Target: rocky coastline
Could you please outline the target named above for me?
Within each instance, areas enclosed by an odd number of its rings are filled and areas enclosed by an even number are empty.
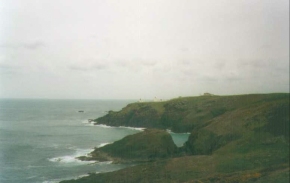
[[[80,157],[81,160],[111,161],[115,163],[137,163],[137,165],[114,172],[95,174],[76,180],[62,181],[66,182],[173,182],[274,182],[288,181],[289,175],[289,94],[254,94],[250,95],[220,96],[207,96],[179,98],[163,102],[131,103],[119,111],[110,111],[104,116],[92,121],[98,124],[113,126],[130,126],[148,128],[142,132],[128,136],[111,144],[96,149],[92,152],[90,157]],[[180,148],[176,147],[166,129],[176,132],[191,132],[188,141]]]

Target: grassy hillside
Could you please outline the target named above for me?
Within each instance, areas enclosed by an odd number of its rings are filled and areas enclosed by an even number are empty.
[[[170,157],[166,159],[155,159],[155,161],[143,163],[136,166],[114,172],[98,174],[94,174],[76,181],[68,181],[71,182],[249,182],[264,182],[268,183],[273,182],[289,182],[289,94],[257,94],[253,95],[223,96],[208,96],[180,98],[160,103],[135,103],[129,105],[119,112],[112,112],[101,118],[97,119],[98,122],[110,125],[122,125],[158,128],[168,128],[174,131],[190,131],[191,133],[188,140],[183,147],[179,148],[178,152],[174,157]],[[142,120],[135,124],[134,121],[138,119]],[[150,116],[151,112],[157,115]]]
[[[113,143],[96,149],[91,153],[91,157],[87,158],[88,157],[82,157],[79,159],[86,160],[110,161],[119,162],[135,162],[150,161],[158,159],[169,158],[176,154],[177,148],[172,139],[171,135],[164,130],[150,129],[146,129],[145,131],[135,134],[126,136],[126,137]]]
[[[254,120],[254,110],[266,111],[274,105],[279,105],[276,107],[278,110],[280,104],[289,105],[289,94],[253,94],[249,95],[223,96],[207,96],[193,97],[179,98],[164,102],[155,102],[133,103],[128,105],[118,112],[111,111],[106,115],[95,120],[98,124],[104,124],[114,126],[129,126],[153,128],[169,129],[175,132],[191,132],[192,130],[201,128],[208,125],[209,123],[223,120],[223,118],[232,118],[233,114],[235,117],[251,115],[252,120]],[[277,112],[275,115],[280,115]]]

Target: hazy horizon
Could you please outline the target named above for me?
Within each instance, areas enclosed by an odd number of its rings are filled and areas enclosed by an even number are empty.
[[[0,98],[73,99],[114,99],[126,100],[145,99],[150,100],[156,97],[160,99],[168,99],[189,96],[199,96],[206,92],[218,95],[229,95],[263,93],[289,93],[289,0],[273,0],[234,1],[218,0],[192,1],[162,0],[157,1],[133,0],[115,1],[89,0],[85,1],[69,0],[54,1],[50,0],[29,0],[25,1],[17,0],[1,0],[0,5]]]
[[[135,102],[133,101],[139,102],[152,102],[150,101],[159,102],[166,101],[179,98],[196,97],[204,96],[204,92],[203,94],[195,95],[181,96],[177,96],[170,98],[148,98],[126,98],[122,99],[106,98],[0,98],[0,100],[84,100],[103,101],[111,101],[109,100],[116,101],[130,101]],[[215,96],[229,96],[248,95],[255,95],[280,94],[290,94],[289,92],[275,92],[273,93],[246,93],[234,94],[222,95],[218,95],[211,93],[209,94],[213,94]],[[141,99],[141,101],[139,100]]]

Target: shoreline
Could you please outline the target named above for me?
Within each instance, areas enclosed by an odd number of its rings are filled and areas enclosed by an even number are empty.
[[[231,182],[237,182],[261,180],[267,180],[278,173],[281,177],[282,183],[289,174],[289,167],[282,162],[289,162],[289,94],[258,94],[254,95],[220,96],[212,96],[192,97],[175,99],[160,103],[135,103],[129,104],[121,110],[117,112],[111,111],[107,114],[92,121],[96,122],[100,120],[101,122],[93,125],[108,128],[128,128],[127,125],[130,124],[140,129],[141,124],[147,127],[142,129],[139,135],[149,130],[163,129],[172,139],[171,134],[179,134],[175,132],[183,132],[180,134],[188,134],[189,136],[184,146],[178,148],[175,155],[164,158],[158,156],[154,159],[148,159],[145,164],[139,164],[131,168],[127,168],[107,173],[86,177],[80,181],[85,180],[89,182],[95,180],[100,180],[100,182],[121,180],[128,174],[133,175],[127,180],[133,182],[142,179],[152,182],[158,180],[179,182],[188,181],[199,181],[204,182],[221,180]],[[103,147],[107,150],[103,152],[117,153],[119,157],[124,156],[121,144],[130,144],[129,149],[140,150],[139,145],[146,145],[148,142],[139,142],[139,139],[129,135],[118,141]],[[194,172],[192,173],[184,174],[184,172]],[[79,182],[78,181],[68,181],[63,182]],[[269,162],[271,162],[271,166],[269,170]],[[151,136],[141,139],[146,139]]]

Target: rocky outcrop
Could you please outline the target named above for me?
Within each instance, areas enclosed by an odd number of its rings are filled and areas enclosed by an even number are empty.
[[[167,132],[163,130],[151,129],[147,129],[142,132],[124,137],[124,138],[111,144],[98,148],[97,148],[92,152],[90,157],[80,157],[81,160],[92,160],[103,161],[124,162],[136,162],[149,161],[166,158],[172,157],[177,153],[177,148],[172,139],[171,135],[167,133]]]

